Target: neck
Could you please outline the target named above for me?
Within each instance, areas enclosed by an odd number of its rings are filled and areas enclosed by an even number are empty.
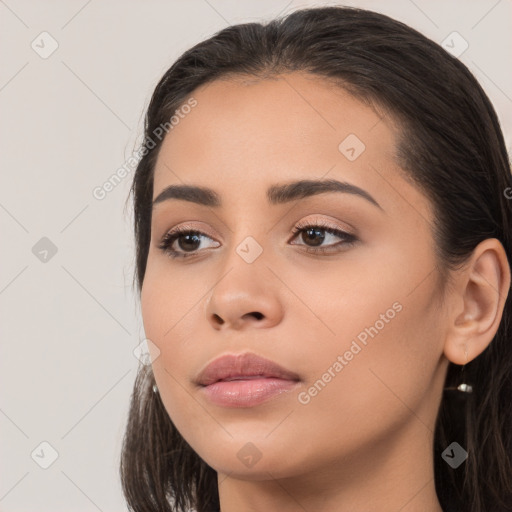
[[[291,512],[315,510],[326,512],[366,512],[373,509],[382,512],[443,512],[435,490],[433,463],[433,435],[429,428],[413,417],[405,429],[364,449],[343,457],[343,460],[330,460],[319,467],[305,466],[294,475],[279,475],[277,469],[263,468],[249,480],[235,477],[234,473],[218,475],[221,512]]]

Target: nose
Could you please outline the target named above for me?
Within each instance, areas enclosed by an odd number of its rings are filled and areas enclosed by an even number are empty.
[[[205,304],[205,311],[206,319],[215,330],[242,330],[254,328],[267,328],[277,325],[283,318],[283,307],[280,295],[280,282],[267,267],[263,264],[257,266],[241,261],[235,264],[215,285]]]
[[[259,321],[266,319],[265,315],[258,311],[251,312],[241,315],[240,319],[236,318],[233,320],[229,320],[228,315],[225,316],[233,328],[240,329],[242,323],[252,322],[257,324],[260,323]],[[219,327],[226,323],[226,320],[217,313],[212,313],[212,319]],[[254,317],[255,321],[252,320]]]

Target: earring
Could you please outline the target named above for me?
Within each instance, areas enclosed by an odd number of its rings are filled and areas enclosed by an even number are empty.
[[[154,393],[157,394],[159,392],[158,388],[156,384],[155,383],[152,387]]]
[[[457,390],[461,392],[467,393],[471,393],[473,392],[473,388],[472,386],[465,383],[462,383],[455,387],[448,387],[443,389],[452,390]],[[465,350],[464,350],[466,361],[462,367],[461,372],[461,380],[463,380],[463,376],[464,368],[466,364],[468,361],[468,352],[467,345],[465,345]]]
[[[468,393],[472,393],[473,389],[472,386],[464,383],[463,383],[456,387],[456,389],[459,391]]]

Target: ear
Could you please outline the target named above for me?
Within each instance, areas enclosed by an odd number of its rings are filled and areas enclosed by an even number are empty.
[[[454,271],[454,277],[455,285],[450,293],[447,331],[444,348],[444,354],[449,361],[458,365],[463,365],[477,357],[486,349],[493,339],[500,324],[506,299],[510,289],[511,273],[509,263],[504,249],[499,239],[493,238],[484,240],[475,248],[469,261],[464,265],[463,269]]]

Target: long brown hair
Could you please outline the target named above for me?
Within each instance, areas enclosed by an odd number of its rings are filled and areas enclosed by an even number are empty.
[[[151,148],[140,160],[132,183],[136,247],[136,278],[139,294],[143,283],[150,240],[154,166],[162,140],[155,140],[155,130],[166,123],[199,85],[232,75],[266,78],[285,72],[306,71],[333,82],[369,105],[383,107],[399,121],[400,131],[396,157],[406,176],[414,182],[432,202],[435,212],[435,247],[441,263],[438,271],[445,277],[468,258],[478,243],[487,238],[498,238],[512,262],[512,200],[512,181],[507,153],[496,112],[476,79],[460,61],[412,28],[377,12],[345,7],[321,7],[298,10],[266,24],[248,23],[227,27],[182,54],[160,80],[152,96],[145,119],[144,145]],[[438,414],[434,442],[435,489],[444,510],[483,512],[512,511],[512,302],[509,294],[497,334],[486,350],[464,368],[465,380],[475,391],[470,395],[445,391]],[[167,414],[158,394],[153,393],[154,378],[150,367],[141,367],[134,385],[128,422],[123,442],[120,471],[123,489],[131,511],[185,512],[190,506],[199,512],[219,511],[217,475],[186,443]],[[441,453],[453,440],[464,446],[469,457],[455,470],[442,460]],[[445,386],[457,386],[460,367],[450,363]]]

